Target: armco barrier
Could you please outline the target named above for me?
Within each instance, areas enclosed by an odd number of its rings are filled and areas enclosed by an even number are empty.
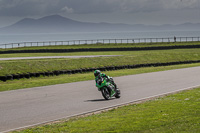
[[[88,44],[86,45],[95,44],[140,44],[138,43],[144,44],[161,43],[166,43],[183,42],[198,42],[200,41],[200,37],[167,37],[163,38],[139,38],[119,39],[102,39],[84,40],[78,40],[60,41],[51,41],[33,42],[20,42],[16,43],[0,44],[0,48],[7,49],[14,48],[29,47],[33,47],[50,46],[73,45],[77,45]]]
[[[182,45],[178,46],[162,46],[146,47],[137,47],[133,48],[133,47],[115,48],[88,48],[84,49],[86,48],[78,49],[48,49],[32,50],[12,50],[4,51],[0,51],[0,54],[18,53],[58,53],[75,52],[89,52],[110,51],[133,51],[150,50],[159,50],[176,49],[184,49],[188,48],[186,49],[193,48],[200,48],[200,45]]]
[[[30,73],[26,74],[13,74],[5,76],[0,76],[0,80],[6,82],[8,80],[18,79],[27,78],[37,77],[44,76],[52,76],[56,75],[57,76],[63,74],[72,74],[81,73],[92,72],[97,69],[101,70],[102,71],[109,71],[116,70],[127,69],[131,69],[145,67],[150,67],[165,66],[174,65],[185,64],[196,63],[200,63],[200,60],[197,60],[193,61],[185,61],[173,62],[161,63],[157,63],[141,64],[131,65],[115,66],[109,66],[96,68],[92,68],[71,70],[64,70],[49,72]]]

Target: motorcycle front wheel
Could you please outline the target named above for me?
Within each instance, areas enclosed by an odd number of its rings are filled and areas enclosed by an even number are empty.
[[[110,91],[109,93],[108,88],[105,88],[101,89],[102,94],[105,99],[107,100],[111,99],[110,95]]]

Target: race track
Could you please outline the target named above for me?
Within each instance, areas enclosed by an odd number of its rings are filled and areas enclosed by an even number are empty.
[[[86,55],[84,56],[48,56],[34,57],[18,57],[4,58],[0,58],[0,61],[13,60],[19,60],[34,59],[51,59],[66,58],[87,58],[102,57],[106,57],[121,56],[119,55]]]
[[[88,81],[73,83],[63,84],[50,86],[40,87],[18,90],[4,92],[0,92],[0,132],[7,131],[36,124],[42,123],[54,120],[71,117],[75,115],[102,109],[118,105],[132,102],[144,99],[178,91],[195,87],[200,86],[200,67],[192,67],[194,68],[189,68],[158,72],[126,76],[119,77],[113,78],[121,90],[122,96],[120,99],[115,99],[107,101],[103,100],[100,92],[98,92],[94,81]]]

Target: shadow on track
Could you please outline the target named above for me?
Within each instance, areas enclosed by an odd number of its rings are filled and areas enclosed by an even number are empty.
[[[116,98],[113,98],[109,100],[101,99],[88,100],[84,101],[85,102],[96,102],[105,101],[109,101],[114,99]]]

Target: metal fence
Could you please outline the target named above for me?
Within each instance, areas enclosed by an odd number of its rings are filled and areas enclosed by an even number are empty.
[[[171,37],[169,38],[143,38],[125,39],[105,39],[87,40],[81,40],[63,41],[53,41],[35,42],[24,42],[16,43],[0,44],[0,48],[6,49],[9,48],[29,47],[45,46],[49,46],[66,45],[73,45],[90,44],[126,44],[143,43],[151,43],[166,42],[170,43],[171,42],[190,42],[199,41],[200,39],[200,37]]]

